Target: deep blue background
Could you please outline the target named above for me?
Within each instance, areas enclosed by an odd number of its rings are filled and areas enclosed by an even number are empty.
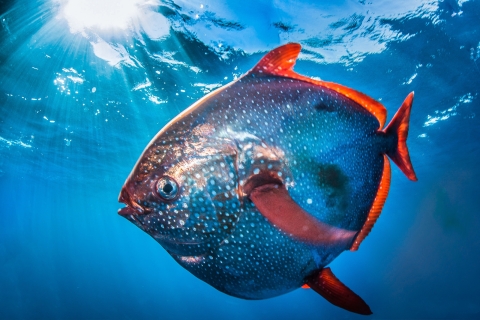
[[[95,56],[89,43],[83,36],[69,34],[66,22],[56,18],[57,7],[49,2],[25,1],[0,1],[0,233],[0,318],[5,319],[152,319],[288,319],[355,318],[360,317],[335,307],[310,290],[299,290],[277,298],[260,301],[246,301],[224,295],[184,271],[154,240],[117,214],[119,190],[144,147],[158,130],[179,112],[204,94],[200,89],[192,89],[191,83],[228,83],[233,72],[244,73],[264,54],[247,55],[232,49],[229,59],[218,59],[217,54],[196,38],[171,30],[173,36],[162,42],[136,43],[144,69],[112,66]],[[337,277],[365,299],[378,319],[391,318],[480,318],[480,278],[478,270],[480,251],[480,189],[478,185],[480,178],[480,105],[478,97],[480,85],[480,59],[476,60],[480,37],[480,1],[463,2],[461,15],[451,15],[460,10],[459,3],[451,0],[440,2],[436,22],[427,17],[410,17],[382,21],[394,29],[413,36],[407,40],[390,42],[384,52],[368,55],[363,61],[353,64],[298,61],[295,70],[301,73],[344,84],[364,92],[384,103],[391,117],[408,93],[414,89],[415,97],[408,144],[419,182],[409,182],[398,169],[394,167],[390,194],[380,219],[357,253],[345,252],[330,265]],[[159,65],[146,53],[159,47],[178,51],[177,59],[209,72],[185,73],[171,65]],[[72,75],[61,68],[72,68],[83,74],[83,84],[69,82],[70,96],[53,83],[58,76]],[[131,90],[146,74],[153,83],[149,90]],[[160,90],[169,103],[156,104],[148,100],[148,95]],[[444,118],[428,126],[429,116]],[[411,83],[405,84],[415,71],[418,75]],[[155,77],[154,68],[162,71],[162,77]]]

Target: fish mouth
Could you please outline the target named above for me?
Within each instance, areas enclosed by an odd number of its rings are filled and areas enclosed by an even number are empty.
[[[125,217],[138,214],[138,211],[137,211],[131,207],[127,206],[118,210],[118,214]]]
[[[118,214],[133,223],[141,229],[143,229],[143,224],[141,220],[140,222],[139,216],[144,214],[144,209],[133,200],[125,185],[123,186],[118,199],[119,202],[126,204],[126,207],[122,208],[118,210]]]
[[[119,196],[118,201],[127,205],[127,206],[118,210],[118,214],[122,216],[127,217],[138,215],[140,215],[144,213],[144,209],[132,199],[132,198],[126,187],[127,186],[123,186]]]
[[[118,210],[118,214],[134,224],[135,225],[142,230],[144,230],[143,223],[139,218],[138,213],[136,210],[128,206]]]

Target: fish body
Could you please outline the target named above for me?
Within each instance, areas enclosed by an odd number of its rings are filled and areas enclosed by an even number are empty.
[[[369,314],[370,310],[362,300],[337,280],[326,266],[342,252],[350,249],[355,250],[371,229],[383,206],[390,181],[389,155],[412,180],[416,179],[405,144],[412,94],[406,100],[388,127],[382,130],[387,112],[379,103],[360,93],[336,84],[310,79],[294,73],[292,69],[300,49],[298,44],[289,44],[272,51],[244,76],[204,97],[174,119],[158,133],[144,151],[121,191],[120,200],[128,205],[118,212],[158,241],[179,264],[196,276],[221,291],[233,296],[248,299],[265,299],[289,292],[306,284],[336,305],[358,313]],[[346,298],[337,298],[336,289]]]

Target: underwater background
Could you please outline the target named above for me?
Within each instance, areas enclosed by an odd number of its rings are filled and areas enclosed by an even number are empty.
[[[182,0],[0,0],[0,319],[349,319],[362,317],[333,306],[312,290],[300,289],[276,298],[252,302],[227,296],[194,277],[175,262],[162,247],[141,230],[117,214],[119,190],[146,145],[169,120],[205,94],[233,80],[249,70],[268,51],[287,42],[301,42],[303,49],[295,68],[296,72],[355,88],[384,103],[391,118],[409,92],[415,91],[408,146],[419,181],[413,184],[393,164],[391,190],[379,221],[357,252],[344,252],[330,265],[337,277],[366,301],[373,311],[372,319],[480,319],[480,235],[480,113],[480,0],[333,1],[275,0],[212,1]]]

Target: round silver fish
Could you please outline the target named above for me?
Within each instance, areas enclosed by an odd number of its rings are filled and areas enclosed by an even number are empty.
[[[382,131],[387,112],[381,104],[354,90],[332,83],[311,79],[295,73],[292,69],[300,49],[299,44],[288,44],[270,52],[249,72],[239,79],[207,95],[175,118],[158,133],[144,151],[124,185],[118,200],[128,205],[118,212],[158,241],[177,262],[197,277],[229,295],[247,299],[262,299],[278,296],[307,284],[335,305],[362,314],[372,313],[366,303],[334,277],[327,265],[344,250],[355,250],[371,229],[380,212],[388,192],[390,173],[388,155],[410,179],[416,180],[405,143],[413,94],[409,95],[389,126]]]

